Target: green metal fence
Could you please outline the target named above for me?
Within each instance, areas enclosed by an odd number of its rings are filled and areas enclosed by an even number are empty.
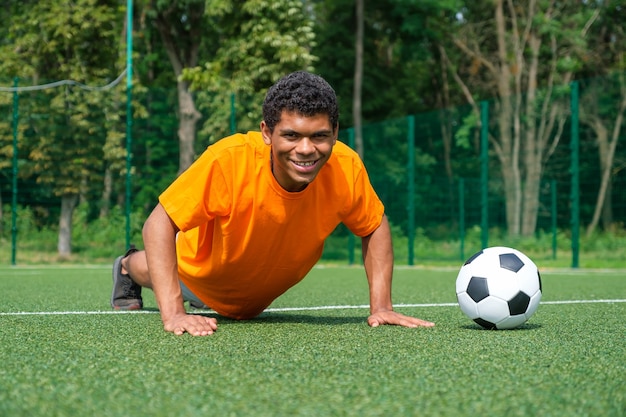
[[[503,142],[502,99],[481,101],[476,105],[437,110],[369,124],[363,127],[363,155],[371,180],[385,205],[393,228],[397,262],[410,265],[426,262],[458,263],[475,251],[490,245],[520,246],[546,261],[567,258],[567,265],[579,267],[581,252],[595,251],[593,256],[606,256],[611,265],[626,264],[624,253],[626,212],[626,160],[622,73],[611,77],[577,81],[565,87],[542,108],[538,103],[534,113],[512,121],[511,131],[517,121],[546,139],[536,188],[537,204],[532,233],[511,231],[511,196],[518,196],[524,206],[524,194],[511,190],[510,171],[520,170],[518,186],[524,191],[531,181],[524,167],[525,152],[530,152],[528,136],[518,140],[520,163],[503,166],[498,153]],[[136,112],[143,114],[131,121],[133,141],[129,159],[125,148],[128,123],[125,118],[126,92],[123,85],[106,92],[84,92],[65,86],[64,102],[59,103],[59,92],[43,91],[0,92],[0,229],[1,263],[11,263],[55,259],[62,201],[67,194],[77,194],[78,205],[73,217],[72,250],[92,254],[97,262],[125,248],[125,229],[132,241],[139,241],[141,225],[162,190],[176,176],[178,156],[174,91],[137,91],[134,96]],[[351,263],[359,261],[359,246],[345,228],[339,227],[328,241],[324,256],[325,260]],[[236,96],[222,98],[230,112],[223,122],[232,130],[237,130]],[[355,131],[343,128],[339,139],[354,146]],[[548,109],[558,110],[552,126],[547,126]],[[199,149],[208,144],[199,136]],[[596,232],[586,232],[596,222]],[[607,238],[593,240],[599,232]],[[606,170],[607,154],[612,154]],[[603,203],[598,210],[599,197]]]

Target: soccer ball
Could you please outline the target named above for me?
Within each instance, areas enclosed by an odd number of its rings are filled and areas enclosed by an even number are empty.
[[[481,326],[487,329],[513,329],[525,323],[535,312],[539,305],[542,294],[542,287],[540,273],[532,260],[518,250],[506,247],[489,247],[475,254],[466,261],[459,271],[456,282],[456,289],[457,299],[461,309],[467,316]]]

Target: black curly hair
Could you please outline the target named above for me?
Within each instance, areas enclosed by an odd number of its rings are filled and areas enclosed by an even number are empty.
[[[275,83],[267,92],[262,108],[264,121],[271,132],[280,121],[282,110],[292,111],[308,117],[320,114],[328,114],[333,130],[338,128],[338,108],[337,99],[334,89],[320,76],[304,71],[296,71],[285,76]]]

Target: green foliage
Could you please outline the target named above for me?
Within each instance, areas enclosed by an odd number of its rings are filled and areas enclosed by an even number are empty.
[[[107,217],[101,217],[89,222],[89,206],[85,204],[81,204],[76,208],[73,220],[72,236],[73,248],[77,255],[84,259],[91,259],[103,262],[113,259],[123,252],[125,248],[124,233],[126,221],[124,213],[115,205]],[[141,232],[144,218],[142,213],[133,213],[130,218],[131,224],[131,242],[141,247]],[[109,241],[109,244],[102,244]]]
[[[342,129],[351,127],[354,60],[354,2],[350,0],[320,1],[144,0],[135,2],[135,17],[131,195],[133,212],[143,219],[155,204],[158,195],[176,175],[178,152],[178,118],[176,78],[154,20],[157,11],[169,13],[174,40],[182,44],[193,34],[198,42],[198,66],[187,71],[184,76],[196,89],[195,98],[203,116],[197,151],[231,132],[231,96],[234,100],[237,132],[259,127],[261,101],[266,88],[283,73],[300,68],[313,69],[327,78],[339,93]],[[407,202],[415,200],[418,224],[416,246],[419,255],[431,245],[434,253],[457,253],[456,219],[456,177],[475,178],[479,173],[476,127],[478,117],[465,107],[451,107],[466,99],[451,75],[470,76],[475,99],[488,98],[485,67],[479,59],[467,60],[452,46],[449,35],[471,28],[476,36],[465,40],[495,47],[492,34],[493,2],[383,0],[365,5],[365,72],[363,102],[366,141],[365,160],[372,179],[402,237],[407,235]],[[29,207],[35,229],[45,234],[45,248],[54,248],[59,212],[59,195],[77,192],[88,205],[77,224],[84,236],[101,231],[88,229],[93,221],[100,230],[100,209],[105,220],[107,207],[120,211],[126,202],[125,90],[122,86],[104,94],[65,87],[49,91],[19,94],[19,204]],[[538,101],[551,99],[551,111],[558,105],[567,112],[569,87],[562,72],[573,71],[581,87],[581,211],[584,223],[593,215],[599,182],[596,135],[582,110],[611,127],[617,116],[621,94],[620,73],[611,74],[612,69],[624,70],[623,0],[606,2],[537,2],[538,13],[531,24],[544,38],[540,55],[540,84],[551,79],[546,75],[553,66],[558,69],[553,90],[535,90]],[[0,85],[10,87],[16,74],[22,86],[69,78],[92,85],[101,85],[117,76],[123,68],[125,7],[119,2],[81,0],[71,4],[58,0],[44,2],[7,0],[0,10],[0,54]],[[559,258],[567,260],[569,247],[569,152],[567,123],[563,129],[563,138],[543,172],[558,183]],[[11,198],[13,93],[0,92],[0,195],[5,205]],[[600,226],[613,233],[623,227],[625,197],[618,191],[623,185],[624,148],[619,141],[611,177],[613,214]],[[415,134],[416,196],[407,196],[407,137],[405,116],[417,113]],[[551,238],[544,236],[545,223],[533,237],[518,243],[540,253]],[[471,227],[476,223],[478,198],[468,198],[470,248],[480,240]],[[495,241],[506,241],[503,215],[490,216]],[[490,212],[504,206],[503,187],[490,187]],[[345,256],[344,242],[327,245],[327,255],[335,260]],[[199,33],[193,27],[188,7],[203,11]],[[594,235],[584,242],[597,248],[616,244]],[[597,10],[599,14],[583,40],[581,28]],[[489,177],[498,179],[500,166],[491,158]],[[529,109],[539,116],[548,111],[538,102]],[[440,46],[446,47],[450,63],[442,66]],[[553,59],[551,36],[558,40],[557,59]],[[516,5],[518,16],[523,20],[527,5]],[[608,251],[600,257],[616,259],[620,251]],[[30,232],[18,235],[31,248]],[[526,98],[514,96],[511,102],[524,106]],[[520,123],[531,123],[529,114],[521,114]],[[490,135],[499,135],[496,124],[490,124]],[[489,107],[493,118],[499,102]],[[547,209],[544,194],[540,209]],[[476,187],[466,193],[478,194]]]
[[[461,148],[468,149],[471,147],[472,140],[471,136],[479,124],[480,116],[474,112],[471,112],[462,119],[462,123],[460,128],[456,132],[454,136],[455,140],[455,144]]]
[[[234,7],[231,2],[208,2],[207,14],[214,32],[215,42],[213,56],[203,66],[184,70],[183,79],[189,82],[192,89],[197,90],[197,104],[200,111],[208,115],[203,124],[200,135],[205,143],[210,143],[230,134],[229,116],[232,94],[236,96],[237,131],[256,130],[261,119],[261,105],[266,89],[279,78],[289,72],[301,69],[311,70],[315,58],[310,51],[315,38],[310,17],[303,2],[294,0],[269,1],[263,0],[248,0]]]
[[[101,184],[104,172],[103,160],[121,159],[123,152],[119,150],[120,132],[123,128],[118,117],[119,107],[114,104],[119,100],[119,95],[98,91],[86,91],[74,85],[20,93],[20,112],[27,117],[20,117],[22,138],[19,142],[20,176],[34,180],[52,196],[76,196],[94,192],[87,184]],[[103,85],[118,75],[119,37],[122,28],[123,14],[116,1],[79,0],[70,4],[63,1],[38,2],[21,4],[14,9],[14,18],[9,20],[7,37],[12,43],[0,45],[0,52],[4,58],[0,64],[0,71],[6,74],[30,78],[20,84],[69,80],[89,85]]]
[[[8,32],[9,44],[3,45],[2,51],[4,58],[0,66],[2,72],[22,77],[35,76],[46,78],[51,75],[57,75],[56,79],[76,79],[89,82],[96,77],[111,76],[110,64],[115,62],[118,49],[103,47],[116,38],[116,24],[121,16],[115,1],[104,1],[80,0],[71,4],[63,1],[33,2],[34,4],[22,3],[21,8],[15,10]]]
[[[450,28],[440,24],[439,17],[455,6],[452,1],[386,1],[367,2],[364,20],[364,66],[362,100],[363,121],[372,122],[399,117],[440,106],[435,91],[434,76],[441,71],[435,58],[436,41]],[[319,58],[318,71],[336,88],[340,101],[340,126],[352,126],[352,108],[354,65],[355,21],[354,2],[349,0],[314,2],[317,40],[313,53]],[[430,90],[429,94],[422,94],[426,90]]]
[[[113,206],[107,216],[94,218],[90,204],[81,203],[75,211],[73,219],[73,234],[72,238],[74,255],[63,262],[78,263],[108,263],[125,250],[124,234],[126,218],[119,206]],[[415,262],[420,265],[443,265],[454,266],[481,248],[481,229],[476,226],[467,229],[461,242],[457,224],[430,226],[415,229],[414,252]],[[57,263],[56,252],[58,226],[54,223],[50,225],[42,223],[41,216],[29,207],[18,207],[17,216],[18,244],[17,250],[18,264]],[[532,237],[509,237],[505,229],[494,227],[489,230],[489,246],[507,246],[516,248],[527,254],[539,264],[546,266],[569,267],[571,262],[571,237],[569,229],[558,229],[556,239],[557,246],[553,248],[553,237],[551,233],[543,231]],[[590,236],[581,238],[581,266],[591,268],[626,268],[626,234],[619,228],[611,232],[597,232]],[[348,262],[350,248],[347,229],[341,225],[328,239],[325,245],[322,261],[343,264]],[[405,265],[408,260],[408,243],[407,232],[400,222],[394,223],[392,218],[391,226],[396,264]],[[5,214],[0,220],[0,251],[8,255],[11,251],[11,208],[6,204],[3,209]],[[142,248],[141,231],[145,217],[144,209],[138,209],[131,214],[131,242]],[[355,237],[353,258],[357,264],[361,263],[361,241]],[[10,262],[5,256],[0,264]],[[556,259],[552,256],[556,248]]]

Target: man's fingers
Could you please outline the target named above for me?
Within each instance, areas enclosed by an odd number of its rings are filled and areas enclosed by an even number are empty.
[[[194,321],[191,325],[186,328],[186,332],[194,336],[204,336],[213,334],[217,328],[216,319],[209,318],[202,316],[192,316],[199,319]]]
[[[413,328],[418,327],[432,327],[436,324],[428,321],[404,315],[391,311],[390,312],[378,313],[368,317],[368,324],[372,327],[377,327],[380,325],[396,325]]]
[[[420,318],[418,325],[422,327],[434,327],[435,325],[435,323],[430,321],[422,320]]]
[[[401,325],[409,327],[433,327],[435,324],[431,322],[417,318],[405,316],[402,321]]]
[[[195,336],[204,336],[213,334],[217,329],[217,319],[196,315],[187,315],[172,323],[167,323],[165,326],[165,330],[180,336],[186,333]]]

